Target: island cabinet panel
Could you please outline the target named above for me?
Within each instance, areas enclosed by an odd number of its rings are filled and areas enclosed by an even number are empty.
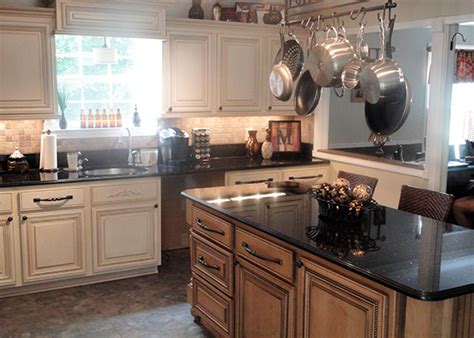
[[[295,287],[268,273],[243,259],[239,258],[236,270],[236,291],[235,295],[236,309],[236,337],[243,338],[278,337],[295,337]]]
[[[13,235],[14,219],[9,215],[1,215],[0,218],[0,287],[2,286],[13,285],[15,282],[15,263],[13,241]]]
[[[300,322],[299,332],[301,337],[314,338],[337,337],[363,338],[372,337],[389,337],[388,331],[389,295],[364,285],[308,260],[302,259],[300,263],[300,268],[298,274],[298,306]]]
[[[192,231],[191,234],[191,259],[192,271],[206,279],[210,283],[218,288],[229,296],[233,296],[233,269],[233,254],[221,248]]]

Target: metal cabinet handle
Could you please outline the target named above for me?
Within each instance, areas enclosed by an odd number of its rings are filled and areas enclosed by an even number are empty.
[[[235,183],[236,185],[247,184],[267,183],[273,182],[274,179],[273,178],[269,178],[267,179],[260,180],[246,181],[236,181]]]
[[[23,216],[22,219],[24,221],[28,220],[28,217],[27,216]]]
[[[171,107],[169,107],[168,110],[168,112],[172,112],[173,108]]]
[[[268,110],[272,110],[272,108],[274,107],[270,106],[269,105]]]
[[[72,200],[73,198],[73,196],[72,195],[68,195],[63,197],[45,198],[46,199],[39,198],[34,198],[33,201],[34,203],[47,202],[55,202],[67,200]]]
[[[11,216],[7,218],[7,223],[11,223],[13,220],[13,216],[12,218]]]
[[[218,109],[220,110],[218,111],[220,111],[224,110],[223,109],[222,105],[221,107],[220,105]]]
[[[302,176],[298,177],[292,176],[289,177],[289,180],[296,180],[313,179],[321,178],[324,176],[321,174],[317,175],[311,176]]]
[[[158,204],[154,204],[154,208],[156,209],[160,206]]]
[[[216,265],[212,265],[206,262],[203,256],[198,256],[198,261],[199,263],[207,268],[214,269],[218,271],[220,271],[220,267]]]
[[[217,229],[212,228],[203,223],[200,219],[197,219],[196,224],[201,228],[206,231],[219,234],[223,236],[225,235],[225,232],[223,230]]]
[[[249,254],[262,260],[271,262],[275,263],[279,265],[282,265],[282,260],[278,258],[269,258],[262,255],[258,253],[254,250],[250,248],[248,244],[246,242],[242,242],[242,246]]]

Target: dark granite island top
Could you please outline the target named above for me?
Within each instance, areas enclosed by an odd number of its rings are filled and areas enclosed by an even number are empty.
[[[318,203],[307,194],[307,186],[289,187],[274,185],[259,184],[255,185],[234,186],[188,190],[182,194],[189,199],[295,246],[415,299],[434,301],[474,293],[474,230],[436,221],[416,215],[389,208],[382,207],[376,214],[358,228],[346,230],[343,226],[321,222]],[[256,209],[269,202],[282,202],[295,198],[296,195],[306,200],[308,206],[299,224],[288,226],[282,221],[279,225],[265,224],[265,221],[237,210]],[[340,243],[355,235],[356,241],[363,242],[364,251]],[[345,236],[343,241],[330,242],[336,236]]]
[[[283,160],[273,160],[251,159],[247,157],[238,156],[234,157],[214,158],[207,162],[191,162],[181,165],[174,166],[162,165],[154,165],[132,175],[102,176],[88,176],[81,172],[69,172],[62,170],[55,173],[42,173],[37,170],[30,170],[23,174],[11,174],[4,172],[0,174],[0,187],[12,187],[81,182],[118,179],[169,176],[228,171],[248,170],[300,166],[328,164],[330,161],[316,158],[306,158]],[[112,165],[108,166],[102,166],[98,168],[106,168],[125,167],[118,165]]]

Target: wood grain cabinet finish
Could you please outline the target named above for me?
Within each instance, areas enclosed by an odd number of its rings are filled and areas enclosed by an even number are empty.
[[[201,209],[193,207],[192,210],[192,226],[194,230],[206,237],[211,238],[227,248],[231,248],[233,244],[233,225],[226,221],[221,219],[216,216],[205,211]]]
[[[190,245],[191,251],[191,266],[193,272],[204,277],[207,281],[232,298],[233,292],[234,266],[233,253],[223,249],[195,233],[196,232],[192,232]]]
[[[135,203],[132,205],[114,205],[92,208],[93,266],[95,272],[118,270],[149,265],[158,264],[159,255],[158,240],[159,242],[158,229],[158,210],[154,204],[150,202],[148,203]]]
[[[388,337],[388,307],[389,302],[388,295],[338,274],[331,270],[305,259],[301,259],[302,266],[298,273],[298,296],[299,318],[301,323],[299,336],[307,338],[346,337],[356,338],[381,337]]]
[[[280,337],[295,337],[295,287],[264,271],[247,262],[243,259],[238,259],[238,264],[236,268],[236,292],[235,296],[236,308],[236,337],[243,338]]]
[[[262,110],[263,97],[262,92],[262,82],[263,77],[262,73],[263,63],[263,37],[255,36],[242,37],[241,35],[225,34],[218,35],[218,67],[217,80],[218,96],[217,111],[226,112],[246,111],[257,112]]]
[[[234,305],[233,300],[208,284],[205,280],[196,275],[193,275],[193,281],[192,298],[193,306],[190,312],[196,317],[217,337],[233,337],[234,313]]]
[[[7,215],[0,215],[0,287],[14,285],[16,280],[15,275],[15,263],[14,252],[13,230],[16,223],[14,218],[10,215],[6,214]]]
[[[181,32],[177,31],[175,32],[169,32],[168,41],[168,52],[167,56],[169,67],[167,67],[168,71],[169,83],[168,87],[169,95],[168,103],[165,107],[166,113],[212,112],[213,108],[214,86],[215,63],[213,54],[215,42],[215,38],[213,34],[209,33],[199,33]]]
[[[113,36],[124,37],[153,38],[165,38],[165,9],[148,1],[131,0],[129,1],[119,1],[97,0],[93,1],[69,0],[56,0],[57,24],[57,31],[62,34],[85,35]]]
[[[34,10],[16,10],[0,9],[0,119],[32,119],[51,118],[56,115],[54,62],[54,46],[52,33],[54,29],[54,11],[42,9]]]
[[[86,273],[86,265],[85,254],[86,250],[85,235],[84,213],[83,209],[70,209],[72,210],[23,214],[21,217],[21,237],[22,251],[23,279],[25,283],[83,275]]]

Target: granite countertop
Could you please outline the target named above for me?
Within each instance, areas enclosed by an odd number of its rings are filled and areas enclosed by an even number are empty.
[[[132,175],[110,176],[87,176],[80,172],[69,172],[62,170],[55,173],[43,173],[38,170],[30,170],[23,174],[11,174],[4,172],[0,174],[0,187],[12,187],[81,182],[90,181],[135,178],[181,175],[192,174],[204,172],[211,172],[243,170],[273,168],[295,166],[316,165],[329,163],[328,161],[315,158],[306,158],[274,161],[270,160],[255,159],[251,159],[247,157],[237,156],[238,157],[215,158],[207,162],[190,162],[179,166],[157,165],[149,167],[145,170]],[[125,167],[112,165],[108,167]],[[101,168],[108,168],[106,165]]]
[[[387,207],[380,206],[360,224],[355,226],[331,221],[321,213],[317,201],[311,198],[307,192],[308,186],[285,186],[281,183],[268,185],[264,184],[198,189],[183,191],[184,196],[286,242],[411,297],[423,300],[441,300],[474,292],[474,230],[433,220]],[[287,224],[265,224],[264,219],[253,219],[247,214],[243,217],[237,212],[242,206],[263,207],[265,203],[288,202],[300,199],[308,206],[300,224],[288,226]]]

